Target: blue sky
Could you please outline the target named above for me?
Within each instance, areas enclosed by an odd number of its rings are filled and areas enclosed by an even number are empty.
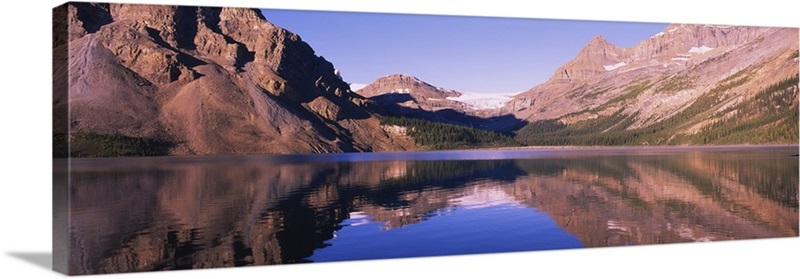
[[[663,30],[667,24],[588,21],[547,20],[512,18],[445,16],[282,10],[262,10],[267,20],[297,34],[314,48],[317,54],[332,62],[340,70],[345,81],[352,83],[370,83],[379,77],[395,73],[413,75],[433,85],[464,92],[485,93],[511,93],[523,91],[547,80],[558,67],[571,59],[596,35],[602,35],[610,42],[622,47],[629,47]]]

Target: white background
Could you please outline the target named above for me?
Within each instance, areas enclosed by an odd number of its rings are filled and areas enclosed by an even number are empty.
[[[614,248],[607,248],[431,258],[235,268],[194,271],[108,275],[114,278],[155,278],[286,277],[424,278],[436,276],[479,278],[524,277],[613,277],[617,278],[716,277],[784,278],[797,276],[800,247],[800,238]],[[0,68],[2,72],[0,146],[3,150],[0,203],[2,207],[0,223],[0,278],[51,278],[62,276],[49,270],[48,258],[51,251],[51,170],[50,162],[51,72],[51,9],[64,2],[54,1],[14,0],[3,6]],[[797,1],[766,0],[741,2],[715,1],[571,1],[563,0],[545,4],[521,4],[528,1],[505,0],[475,1],[430,0],[426,1],[334,0],[182,1],[130,1],[125,2],[277,8],[497,16],[659,22],[702,23],[800,27]]]

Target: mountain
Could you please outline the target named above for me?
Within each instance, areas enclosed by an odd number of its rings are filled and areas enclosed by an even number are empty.
[[[357,93],[374,101],[378,106],[375,112],[381,114],[408,117],[465,126],[475,125],[478,118],[470,118],[465,112],[470,108],[465,104],[451,99],[462,95],[462,93],[438,87],[433,86],[412,76],[396,74],[381,77],[357,91]]]
[[[715,25],[671,24],[660,32],[630,48],[618,47],[599,35],[591,39],[574,58],[557,69],[547,81],[513,96],[509,100],[466,97],[466,93],[447,91],[407,76],[393,75],[383,77],[357,92],[374,100],[392,114],[513,134],[521,145],[628,145],[683,144],[780,143],[796,143],[798,139],[798,29]],[[439,116],[446,111],[450,117]]]
[[[516,132],[523,144],[593,144],[608,145],[624,144],[797,143],[798,28],[735,27],[729,26],[673,24],[661,32],[631,48],[619,48],[597,35],[573,59],[557,69],[549,80],[517,95],[502,108],[499,114],[510,114],[529,124]]]
[[[508,125],[519,125],[519,122],[507,117],[498,117],[495,112],[509,100],[509,96],[501,94],[486,94],[461,92],[432,85],[413,76],[398,74],[393,74],[381,77],[355,92],[378,103],[378,108],[373,112],[383,115],[398,116],[489,130],[499,130]]]
[[[386,99],[396,100],[398,96],[406,96],[407,100],[400,104],[401,106],[410,107],[431,111],[451,108],[472,115],[486,115],[482,112],[501,107],[510,99],[510,94],[474,93],[460,92],[453,90],[434,86],[415,77],[401,74],[393,74],[378,78],[373,82],[356,91],[363,96],[377,100]]]
[[[53,55],[53,122],[54,156],[108,156],[398,151],[453,146],[474,148],[505,145],[635,145],[761,143],[796,143],[798,139],[798,29],[676,24],[630,48],[621,48],[596,35],[572,60],[555,70],[550,79],[514,96],[466,93],[436,87],[409,75],[387,75],[354,92],[330,64],[297,35],[270,23],[257,9],[118,4],[69,3],[54,10]]]
[[[371,97],[388,94],[408,94],[423,101],[445,101],[449,97],[459,97],[462,93],[451,90],[433,86],[415,77],[401,74],[393,74],[381,77],[357,91],[361,95],[367,97]]]
[[[54,9],[54,141],[68,140],[70,150],[66,152],[66,144],[54,144],[54,153],[64,157],[68,152],[76,156],[296,153],[405,150],[414,147],[412,142],[391,135],[382,129],[378,120],[365,109],[371,102],[357,94],[336,74],[333,65],[320,56],[297,35],[270,23],[255,9],[121,4],[69,3]]]

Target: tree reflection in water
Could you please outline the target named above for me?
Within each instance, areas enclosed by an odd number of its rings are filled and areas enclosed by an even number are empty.
[[[543,156],[535,151],[519,151],[506,160],[503,155],[481,160],[439,160],[429,155],[420,160],[369,160],[370,154],[333,160],[298,160],[290,156],[264,156],[191,158],[82,159],[73,161],[71,178],[70,271],[75,274],[87,274],[309,262],[315,251],[335,243],[334,234],[343,231],[352,215],[379,224],[382,230],[389,231],[424,222],[441,212],[478,203],[491,208],[495,199],[508,199],[516,205],[546,214],[566,233],[578,239],[583,246],[591,247],[798,236],[798,159],[789,155],[796,153],[796,147],[739,149],[623,149],[599,152],[588,150],[550,152]],[[509,216],[499,211],[491,215],[492,223]],[[463,222],[478,222],[467,226],[480,227],[486,221],[476,217]],[[443,235],[453,239],[470,231],[458,231]],[[357,253],[359,248],[339,247]],[[454,254],[471,252],[454,248]],[[492,243],[481,243],[491,251]]]

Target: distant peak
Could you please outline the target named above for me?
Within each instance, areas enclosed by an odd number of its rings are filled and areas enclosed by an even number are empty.
[[[610,44],[602,35],[595,35],[589,43],[590,45],[595,44],[599,44],[603,45]]]
[[[384,81],[388,81],[388,80],[392,81],[405,82],[410,82],[423,83],[421,80],[414,76],[401,74],[389,74],[391,75],[386,75],[381,77],[376,80],[376,82]]]
[[[606,40],[602,35],[598,34],[593,37],[592,41],[597,41],[606,42]]]
[[[607,49],[618,48],[613,44],[609,42],[601,35],[597,35],[593,37],[591,41],[588,42],[584,48],[584,51],[588,51],[600,49]]]
[[[390,74],[378,78],[372,83],[364,87],[359,93],[360,93],[367,97],[389,93],[398,93],[411,94],[417,96],[423,96],[427,98],[441,98],[458,96],[461,94],[451,90],[434,86],[413,76],[401,74]]]
[[[379,79],[402,79],[407,78],[412,79],[419,80],[419,79],[415,77],[410,75],[400,74],[391,74],[380,77]]]
[[[585,45],[581,52],[584,53],[603,53],[607,51],[611,51],[618,48],[617,46],[609,42],[601,35],[595,35],[590,42]]]

